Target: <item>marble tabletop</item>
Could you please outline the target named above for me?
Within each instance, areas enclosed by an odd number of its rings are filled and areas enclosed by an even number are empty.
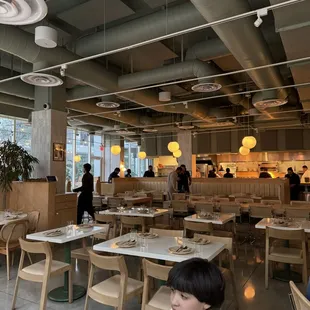
[[[167,261],[180,262],[188,259],[194,257],[200,257],[206,259],[210,261],[213,259],[225,249],[225,245],[221,243],[215,242],[211,242],[210,244],[204,245],[199,246],[199,252],[195,249],[195,252],[191,254],[179,255],[171,254],[168,249],[171,247],[177,246],[180,244],[180,240],[184,240],[183,238],[175,237],[165,237],[161,236],[157,238],[151,239],[145,239],[147,243],[145,247],[141,248],[139,242],[138,242],[136,246],[131,248],[119,248],[116,244],[116,242],[125,240],[130,238],[130,234],[122,236],[94,245],[93,250],[101,252],[106,252],[118,254],[134,256],[155,259]],[[194,248],[195,244],[188,243],[187,245]]]
[[[255,226],[255,228],[260,229],[266,229],[267,226],[279,229],[280,230],[293,230],[304,229],[306,233],[310,233],[310,221],[308,221],[304,218],[299,218],[293,219],[293,222],[288,226],[281,226],[275,223],[276,219],[274,218],[263,218],[262,220],[258,222]]]
[[[99,233],[105,232],[106,228],[98,226],[93,226],[89,229],[85,230],[80,229],[78,225],[72,225],[70,230],[66,227],[57,228],[45,231],[26,235],[26,238],[30,240],[42,241],[46,241],[52,243],[56,243],[61,244],[80,239]],[[61,235],[56,237],[46,236],[46,233],[51,232],[56,230],[60,230],[64,233]]]
[[[230,221],[235,221],[235,214],[233,213],[218,213],[219,217],[217,218],[213,218],[209,219],[205,218],[201,218],[198,214],[194,214],[190,216],[185,217],[184,220],[194,222],[206,223],[210,223],[222,225]]]
[[[168,213],[168,210],[166,209],[155,209],[157,210],[153,213],[142,213],[138,212],[136,208],[132,209],[130,209],[122,212],[116,211],[104,210],[106,211],[100,211],[99,214],[113,215],[124,216],[130,216],[143,217],[147,217],[152,218],[164,215],[164,214]]]

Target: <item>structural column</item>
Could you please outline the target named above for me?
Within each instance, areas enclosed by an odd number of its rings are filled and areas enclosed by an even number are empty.
[[[61,86],[55,88],[35,87],[35,110],[32,114],[32,155],[39,159],[39,164],[35,167],[34,174],[34,178],[44,178],[47,176],[56,176],[58,180],[57,185],[57,193],[65,193],[66,165],[66,141],[67,125],[66,98],[65,87]]]
[[[188,170],[192,171],[193,169],[192,148],[192,136],[190,131],[186,131],[182,132],[177,133],[177,140],[180,146],[180,150],[182,151],[182,156],[178,159],[178,163],[179,165],[184,164],[186,165],[187,169]]]

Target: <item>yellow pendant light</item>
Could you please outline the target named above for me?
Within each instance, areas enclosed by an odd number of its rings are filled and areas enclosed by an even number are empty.
[[[144,160],[145,159],[147,155],[146,152],[142,151],[141,150],[138,154],[138,158],[142,160]]]
[[[114,155],[119,155],[121,151],[121,147],[118,145],[113,145],[111,148],[111,153]]]
[[[253,136],[245,136],[242,141],[242,145],[247,148],[250,149],[254,148],[255,147],[257,142],[255,137]]]
[[[180,147],[178,142],[174,141],[173,141],[169,143],[168,146],[168,150],[173,153],[174,152],[178,151]]]
[[[239,149],[239,153],[244,156],[248,155],[250,153],[250,149],[247,148],[243,146],[242,145]]]
[[[173,156],[176,158],[178,158],[182,156],[182,151],[180,150],[175,151],[177,152],[173,152]]]
[[[74,162],[78,162],[77,163],[81,161],[81,156],[79,155],[75,155],[74,158]]]

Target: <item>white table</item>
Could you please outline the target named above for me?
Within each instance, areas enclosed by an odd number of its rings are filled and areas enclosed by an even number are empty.
[[[151,197],[120,197],[118,198],[123,198],[125,202],[128,206],[132,206],[138,204],[144,204],[144,203],[149,205],[149,207],[151,207],[152,199]],[[109,196],[106,196],[102,201],[103,204],[107,204]]]
[[[72,229],[70,233],[66,233],[66,227],[58,228],[64,231],[63,235],[56,237],[50,237],[45,235],[45,233],[56,230],[56,229],[45,231],[27,235],[26,238],[30,240],[43,241],[60,244],[64,244],[65,247],[64,252],[65,258],[65,262],[71,265],[71,241],[87,237],[99,233],[104,232],[105,228],[98,226],[94,225],[91,229],[87,230],[80,230],[77,225],[72,225]],[[48,296],[51,300],[60,302],[64,302],[68,301],[68,272],[66,272],[64,276],[64,286],[55,289],[49,292]],[[74,300],[78,299],[82,297],[87,293],[84,287],[75,285],[73,287],[73,298]]]
[[[152,213],[140,213],[136,210],[135,209],[133,210],[127,210],[122,212],[116,211],[104,210],[106,211],[100,211],[99,214],[111,215],[124,216],[130,216],[141,217],[145,217],[152,218],[164,215],[164,214],[168,213],[168,210],[166,209],[156,209],[156,211]]]
[[[3,226],[12,222],[23,219],[26,219],[28,215],[25,213],[26,214],[22,214],[18,215],[17,219],[11,220],[6,220],[4,217],[4,212],[0,212],[3,213],[0,216],[1,217],[0,222],[0,226]]]
[[[119,248],[115,243],[124,239],[130,238],[130,233],[121,237],[119,237],[94,245],[93,249],[96,251],[113,253],[116,254],[128,255],[165,261],[180,262],[186,260],[190,258],[197,257],[197,253],[194,253],[186,255],[176,255],[169,253],[169,248],[174,246],[178,246],[178,237],[165,237],[161,236],[157,238],[151,239],[147,239],[147,247],[142,249],[138,243],[136,247],[130,248]],[[201,253],[199,253],[199,257],[206,259],[210,261],[218,255],[225,249],[225,245],[221,243],[213,242],[209,244],[201,246]],[[194,243],[192,247],[195,247]]]
[[[266,229],[267,226],[279,229],[280,230],[293,230],[304,229],[306,233],[310,233],[310,221],[308,221],[304,218],[298,218],[294,219],[294,223],[295,222],[298,224],[295,226],[288,227],[276,225],[275,222],[276,219],[272,218],[264,218],[255,225],[255,228],[260,229]]]
[[[220,213],[219,216],[219,218],[215,219],[210,218],[210,219],[198,217],[200,216],[198,214],[194,214],[190,216],[185,217],[184,220],[193,222],[206,223],[210,223],[215,224],[222,225],[230,221],[235,221],[235,214],[233,213]]]

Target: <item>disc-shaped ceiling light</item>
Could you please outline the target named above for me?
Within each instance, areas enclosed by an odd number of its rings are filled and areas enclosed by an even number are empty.
[[[75,155],[74,158],[74,162],[78,162],[77,163],[81,161],[81,156],[79,155]]]
[[[246,148],[251,149],[255,147],[257,142],[255,137],[253,136],[245,136],[242,141],[242,145]]]
[[[179,146],[178,142],[174,141],[173,141],[169,143],[168,146],[168,150],[173,153],[173,152],[177,152],[175,151],[179,150]]]
[[[146,152],[142,151],[138,153],[138,158],[142,160],[146,158],[147,155]]]
[[[250,149],[247,148],[243,146],[242,145],[239,149],[239,153],[244,156],[248,155],[250,153]]]
[[[182,151],[180,150],[175,151],[177,152],[173,152],[173,156],[176,158],[178,158],[182,156]]]
[[[111,148],[111,153],[114,155],[119,155],[121,151],[121,147],[118,145],[113,145]]]
[[[63,84],[63,81],[59,78],[57,76],[49,75],[51,74],[37,73],[28,73],[30,74],[25,74],[21,76],[21,80],[29,84],[42,87],[54,87],[59,86]]]
[[[0,24],[19,25],[24,25],[33,24],[38,22],[43,19],[46,15],[48,10],[47,6],[44,0],[0,0]]]

